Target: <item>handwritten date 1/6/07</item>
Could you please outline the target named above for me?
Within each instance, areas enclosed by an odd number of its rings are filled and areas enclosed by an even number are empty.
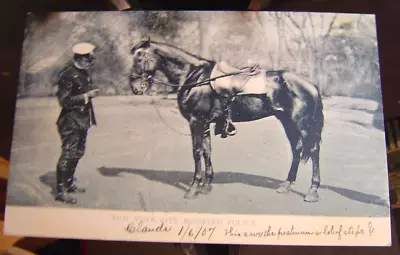
[[[191,227],[191,225],[187,225],[189,226],[182,226],[179,231],[177,236],[181,236],[182,240],[185,237],[189,237],[194,239],[195,240],[199,238],[204,237],[208,238],[208,240],[211,238],[216,228],[215,226],[213,227],[203,227],[205,226],[197,227]]]

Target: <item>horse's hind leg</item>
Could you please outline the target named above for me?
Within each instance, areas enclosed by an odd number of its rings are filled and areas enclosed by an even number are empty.
[[[291,185],[295,182],[300,161],[300,156],[302,149],[302,143],[300,134],[295,124],[289,117],[285,116],[278,117],[279,118],[284,128],[286,134],[290,143],[293,157],[292,156],[292,161],[290,169],[288,175],[287,180],[281,184],[277,191],[277,192],[282,193],[286,193],[291,191]]]
[[[318,189],[320,186],[320,168],[319,164],[320,144],[316,143],[312,149],[311,151],[312,167],[312,183],[310,188],[307,194],[304,199],[305,201],[310,202],[316,202],[319,200]]]
[[[205,129],[203,143],[203,154],[205,165],[205,179],[203,185],[199,190],[201,192],[205,194],[209,193],[210,192],[212,188],[211,183],[213,179],[214,175],[213,166],[212,167],[211,156],[211,141],[210,130],[210,126],[211,125],[207,124]]]
[[[192,183],[185,195],[185,198],[192,199],[197,197],[199,191],[198,188],[201,182],[202,178],[201,172],[202,173],[201,161],[204,153],[203,144],[204,136],[205,122],[197,119],[193,117],[190,121],[190,126],[192,138],[192,145],[193,155],[195,166],[195,171]]]

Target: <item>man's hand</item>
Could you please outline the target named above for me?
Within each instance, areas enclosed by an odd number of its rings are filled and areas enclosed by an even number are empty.
[[[98,92],[101,90],[98,89],[93,89],[95,90],[90,90],[90,91],[86,93],[89,98],[94,98],[98,96]]]

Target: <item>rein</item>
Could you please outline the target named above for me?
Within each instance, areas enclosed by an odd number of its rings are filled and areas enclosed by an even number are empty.
[[[154,99],[152,97],[151,99],[152,105],[153,105],[155,109],[157,114],[160,119],[164,124],[164,125],[172,131],[177,133],[183,136],[191,136],[191,134],[184,133],[180,131],[175,129],[171,126],[167,124],[166,120],[162,117],[161,113],[158,108]]]
[[[218,76],[204,80],[203,81],[190,84],[179,85],[173,84],[166,82],[161,81],[157,79],[156,79],[150,75],[146,78],[143,78],[143,75],[131,74],[131,77],[136,78],[141,78],[142,80],[148,82],[151,78],[151,80],[164,85],[172,87],[189,87],[201,85],[204,85],[212,81],[222,78],[235,75],[242,74],[246,74],[246,69],[250,69],[250,72],[247,72],[248,75],[250,76],[254,75],[254,71],[259,68],[256,64],[256,66],[250,67],[245,67],[238,70],[240,71],[234,72],[233,72]]]

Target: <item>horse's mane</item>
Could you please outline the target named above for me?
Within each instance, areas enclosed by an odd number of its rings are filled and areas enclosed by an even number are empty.
[[[183,58],[187,59],[190,63],[191,62],[188,58],[194,58],[198,61],[204,61],[212,63],[214,61],[200,57],[200,56],[190,53],[187,51],[173,45],[167,43],[150,40],[149,42],[156,45],[165,46],[170,48],[174,50],[176,54],[180,55],[180,56],[184,55],[188,55]],[[168,50],[167,48],[166,50]]]

